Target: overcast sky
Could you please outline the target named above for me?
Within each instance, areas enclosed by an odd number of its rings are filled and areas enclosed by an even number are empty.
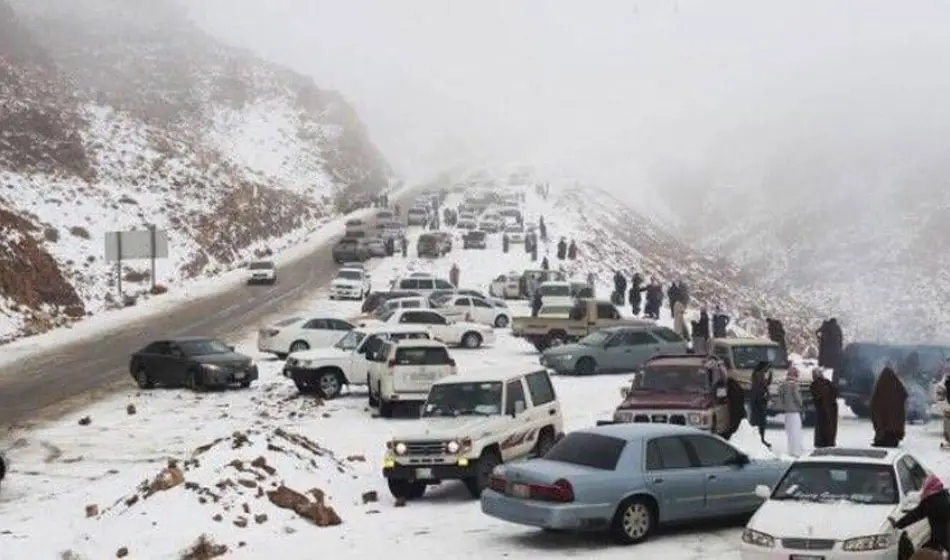
[[[772,160],[788,152],[844,152],[841,165],[874,166],[906,157],[945,157],[950,134],[950,2],[937,0],[362,0],[205,0],[190,3],[195,17],[222,38],[312,75],[319,85],[339,90],[353,103],[390,161],[411,179],[459,162],[523,161],[637,194],[680,166],[701,166],[712,180],[755,183]]]

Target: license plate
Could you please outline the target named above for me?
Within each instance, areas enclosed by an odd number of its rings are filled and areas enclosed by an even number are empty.
[[[432,479],[432,469],[428,468],[416,468],[415,471],[415,477],[418,479]]]
[[[414,381],[430,381],[434,379],[434,374],[413,374],[409,377]]]
[[[809,555],[791,555],[788,560],[825,560],[825,556]]]
[[[519,484],[513,484],[511,490],[512,495],[517,497],[524,498],[530,498],[530,490],[527,485]]]

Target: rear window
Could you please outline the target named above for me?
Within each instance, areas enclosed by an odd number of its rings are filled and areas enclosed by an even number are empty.
[[[398,348],[394,359],[397,365],[403,366],[420,365],[446,365],[450,363],[450,358],[448,353],[445,348],[435,347],[424,347],[416,348],[409,347],[405,348]]]
[[[273,263],[269,262],[254,262],[249,265],[249,270],[269,270],[274,268]]]
[[[623,439],[604,435],[584,432],[575,432],[569,434],[556,444],[545,454],[544,459],[603,470],[615,470],[626,443]]]

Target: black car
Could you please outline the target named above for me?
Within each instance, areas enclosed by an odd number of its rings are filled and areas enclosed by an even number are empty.
[[[443,256],[449,252],[450,248],[447,244],[445,238],[441,235],[437,233],[427,233],[419,236],[417,243],[417,253],[419,258],[438,258]]]
[[[360,313],[370,313],[391,299],[407,297],[414,297],[422,295],[418,292],[412,291],[391,291],[387,292],[372,292],[364,299]]]
[[[463,235],[463,249],[486,249],[487,245],[486,240],[486,233],[483,231],[469,231]]]
[[[371,258],[371,254],[368,246],[359,239],[347,237],[342,239],[333,247],[332,252],[334,260],[338,265],[348,261],[352,261],[365,262]]]
[[[157,385],[168,387],[184,387],[192,389],[238,385],[245,389],[259,377],[258,369],[250,357],[235,352],[234,347],[214,338],[191,337],[154,341],[131,355],[129,370],[134,380],[140,388],[149,389]]]

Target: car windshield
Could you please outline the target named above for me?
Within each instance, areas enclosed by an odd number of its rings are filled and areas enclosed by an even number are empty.
[[[359,280],[362,278],[362,274],[358,271],[352,270],[340,270],[337,275],[337,278],[351,280]]]
[[[603,346],[607,340],[612,337],[612,333],[607,331],[596,331],[579,340],[578,343],[587,346]]]
[[[634,391],[655,392],[708,392],[709,377],[707,370],[700,366],[657,366],[647,366],[637,377],[633,387]]]
[[[502,392],[503,387],[501,382],[468,382],[433,385],[430,391],[421,416],[426,417],[485,416],[501,414]]]
[[[274,268],[273,263],[269,262],[254,262],[249,265],[249,270],[269,270]]]
[[[758,363],[763,361],[770,362],[773,368],[783,369],[789,367],[789,362],[786,352],[778,345],[773,346],[769,345],[737,345],[732,347],[734,366],[737,369],[754,369]]]
[[[558,285],[542,285],[539,289],[542,296],[569,297],[571,296],[571,289],[569,285],[556,284]]]
[[[182,341],[178,343],[185,355],[190,356],[200,356],[231,353],[232,349],[227,345],[219,340],[211,339],[204,339],[200,340],[194,340]]]
[[[598,434],[586,432],[572,432],[564,437],[543,456],[545,460],[584,466],[602,470],[615,470],[626,444],[624,439]]]
[[[351,330],[341,339],[334,345],[334,347],[342,350],[349,351],[355,350],[367,335],[361,331]]]
[[[779,482],[770,499],[775,500],[797,500],[817,502],[834,502],[845,501],[870,505],[890,505],[897,504],[899,500],[894,472],[890,465],[837,462],[800,462],[793,465]]]

